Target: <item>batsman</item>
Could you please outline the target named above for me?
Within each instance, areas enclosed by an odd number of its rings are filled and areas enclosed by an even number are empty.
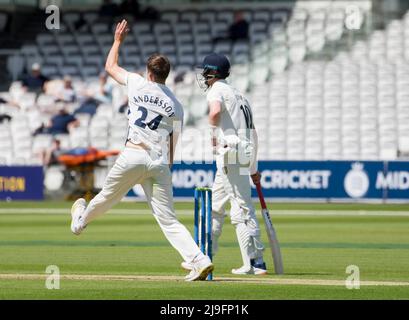
[[[213,253],[216,254],[218,249],[218,240],[221,234],[225,216],[225,207],[230,201],[230,219],[235,228],[244,266],[232,270],[232,274],[245,275],[252,274],[259,275],[267,273],[266,265],[263,259],[263,245],[260,239],[260,229],[251,197],[251,188],[249,174],[255,184],[259,182],[260,176],[257,166],[257,135],[253,121],[252,111],[248,100],[236,89],[227,83],[226,79],[230,73],[230,63],[226,56],[213,53],[204,58],[203,63],[200,67],[201,71],[197,76],[198,83],[201,88],[207,91],[207,100],[209,111],[208,119],[212,138],[212,142],[216,159],[217,170],[212,190],[212,219]]]

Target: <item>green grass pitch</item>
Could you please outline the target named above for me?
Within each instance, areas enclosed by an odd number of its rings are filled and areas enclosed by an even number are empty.
[[[78,237],[71,234],[69,209],[72,204],[65,202],[1,202],[0,207],[0,299],[409,299],[409,205],[314,204],[269,204],[271,215],[277,231],[284,261],[285,275],[279,277],[273,273],[273,263],[261,217],[259,217],[264,242],[266,246],[265,257],[270,274],[266,276],[254,276],[238,277],[231,274],[230,269],[241,266],[241,258],[234,231],[227,217],[220,243],[220,251],[214,259],[215,267],[215,281],[187,283],[183,281],[184,272],[180,267],[181,258],[164,237],[145,203],[120,203],[109,213],[89,225],[84,234]],[[61,273],[60,290],[50,290],[45,287],[46,268],[49,264],[58,266]],[[181,221],[193,232],[193,203],[177,203],[176,208]],[[347,277],[346,268],[351,264],[359,267],[361,284],[360,289],[347,289],[344,284]]]

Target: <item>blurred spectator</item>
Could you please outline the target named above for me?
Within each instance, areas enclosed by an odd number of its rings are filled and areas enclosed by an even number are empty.
[[[46,126],[43,125],[35,131],[34,135],[43,133],[56,135],[57,134],[67,134],[71,128],[79,126],[79,122],[73,115],[69,113],[63,107],[57,115],[56,115],[51,119],[50,123]]]
[[[119,11],[121,15],[132,15],[134,18],[138,19],[140,16],[140,6],[138,1],[136,0],[123,0],[119,6]]]
[[[95,95],[95,99],[99,102],[103,103],[108,104],[112,103],[112,97],[113,87],[112,83],[108,82],[108,75],[106,72],[102,72],[99,76],[99,81],[100,85],[99,92]]]
[[[58,93],[57,94],[57,102],[74,102],[76,99],[76,94],[72,85],[72,80],[70,76],[65,76],[63,79],[63,86],[62,90]]]
[[[88,114],[92,116],[95,114],[97,109],[99,105],[99,102],[95,99],[92,97],[87,97],[74,112],[73,114],[83,113]]]
[[[249,38],[249,23],[245,20],[243,12],[239,11],[234,14],[234,21],[229,27],[227,36],[225,35],[214,38],[213,41],[215,43],[222,40],[230,40],[234,42],[234,41],[239,40],[248,40]]]
[[[12,118],[11,117],[10,115],[6,114],[0,114],[0,124],[3,124],[1,123],[8,121],[6,122],[10,122]]]
[[[40,92],[44,91],[44,87],[46,83],[46,82],[50,80],[42,74],[40,64],[36,63],[34,63],[31,68],[31,73],[23,78],[22,83],[23,85],[28,91],[41,93]]]
[[[249,24],[245,19],[243,13],[244,12],[238,11],[240,12],[236,12],[234,16],[234,20],[233,24],[229,27],[229,38],[234,41],[241,39],[246,40],[249,38]]]
[[[47,166],[55,164],[59,164],[58,157],[65,152],[62,148],[61,150],[61,144],[60,140],[56,139],[54,139],[50,148],[43,151],[42,155],[42,159],[43,165]]]
[[[108,76],[106,72],[101,72],[99,78],[99,85],[97,91],[93,89],[87,90],[83,93],[83,98],[78,108],[74,111],[74,115],[80,113],[84,113],[88,114],[92,116],[95,114],[98,107],[101,103],[108,104],[112,104],[113,94],[113,87],[112,83],[108,82]]]
[[[103,3],[99,9],[99,16],[102,17],[106,17],[113,18],[117,16],[118,16],[119,11],[118,9],[118,5],[114,3],[112,3],[112,0],[104,0]]]

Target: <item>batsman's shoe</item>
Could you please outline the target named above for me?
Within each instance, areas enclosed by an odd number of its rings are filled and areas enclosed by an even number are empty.
[[[259,263],[255,263],[255,262],[252,258],[251,260],[251,264],[253,268],[255,276],[256,275],[263,275],[267,274],[267,270],[265,262]]]
[[[264,269],[262,266],[261,268],[254,266],[253,268],[255,276],[256,275],[266,275],[267,273],[267,271],[264,265]]]
[[[181,264],[181,266],[184,270],[189,271],[191,271],[193,268],[193,264],[188,262],[183,261]]]
[[[214,266],[209,258],[210,257],[205,256],[204,257],[195,263],[193,264],[193,268],[191,271],[185,278],[186,281],[201,281],[206,280],[207,276],[214,270]]]
[[[71,211],[71,218],[72,216],[71,225],[71,230],[75,235],[79,235],[83,230],[86,227],[82,227],[80,223],[79,222],[80,218],[86,207],[86,203],[85,199],[81,198],[80,198],[76,200],[72,206]]]
[[[239,275],[254,275],[254,268],[251,266],[243,266],[237,269],[232,269],[232,274]]]

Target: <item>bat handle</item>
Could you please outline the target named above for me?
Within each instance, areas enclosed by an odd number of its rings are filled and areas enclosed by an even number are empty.
[[[256,188],[260,202],[262,209],[266,209],[267,208],[264,197],[262,192],[261,185],[262,184],[258,183],[256,184]]]

